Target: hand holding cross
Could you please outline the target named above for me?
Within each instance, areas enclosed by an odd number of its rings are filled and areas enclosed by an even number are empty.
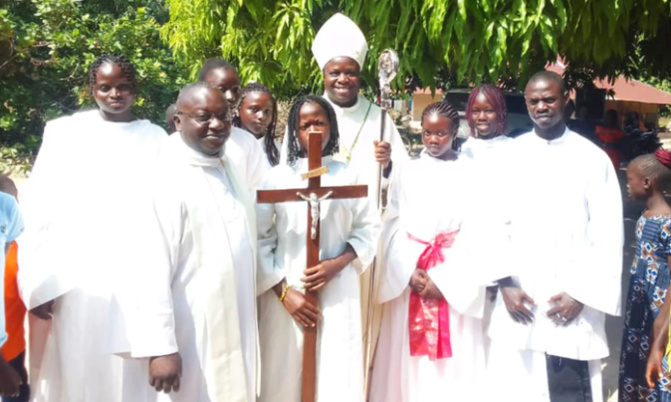
[[[309,133],[308,154],[308,172],[302,175],[303,179],[308,179],[308,184],[306,188],[300,188],[277,190],[261,190],[257,192],[257,203],[275,203],[297,201],[308,201],[308,230],[311,234],[307,238],[306,268],[314,267],[320,264],[320,241],[319,202],[324,199],[367,198],[367,186],[363,185],[332,187],[321,187],[321,175],[328,173],[328,168],[322,165],[321,155],[322,149],[322,133],[314,131]],[[304,327],[304,333],[302,395],[302,402],[315,402],[317,327]],[[305,297],[311,304],[318,305],[317,292],[306,290]]]

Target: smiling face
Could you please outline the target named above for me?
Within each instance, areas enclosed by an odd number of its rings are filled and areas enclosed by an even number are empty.
[[[95,83],[92,89],[92,93],[99,108],[102,116],[106,121],[127,122],[132,120],[131,108],[134,98],[133,84],[128,78],[120,66],[113,63],[102,63],[95,74]]]
[[[360,73],[360,66],[356,61],[348,57],[336,57],[328,62],[324,67],[324,88],[330,101],[341,107],[350,107],[356,103],[361,84]]]
[[[497,114],[494,107],[483,92],[481,92],[476,96],[471,113],[468,117],[477,131],[478,137],[487,138],[495,136],[497,133],[500,125]]]
[[[422,119],[422,140],[428,154],[435,158],[446,159],[451,155],[451,149],[454,136],[456,132],[456,128],[453,123],[448,117],[440,115],[436,113],[430,113]]]
[[[178,111],[175,120],[177,129],[181,134],[186,144],[193,149],[208,156],[216,156],[221,154],[223,147],[231,132],[231,121],[228,109],[228,104],[223,95],[219,90],[212,88],[194,87],[180,97],[177,107]]]
[[[538,78],[527,85],[525,92],[525,99],[530,117],[539,133],[561,128],[563,130],[565,115],[564,110],[569,102],[568,94],[563,92],[559,83],[553,80],[544,78]]]
[[[248,93],[244,98],[241,103],[239,110],[240,121],[243,128],[260,138],[265,132],[271,122],[273,113],[273,100],[271,96],[264,92],[257,91]]]
[[[330,137],[330,126],[327,113],[320,105],[312,102],[306,102],[301,106],[297,126],[297,132],[298,140],[303,150],[307,152],[309,141],[309,133],[315,131],[322,132],[322,151],[326,146]]]

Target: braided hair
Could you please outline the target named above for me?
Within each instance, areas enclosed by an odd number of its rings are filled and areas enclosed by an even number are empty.
[[[481,94],[484,95],[487,100],[492,106],[497,117],[497,125],[493,133],[492,137],[496,137],[503,134],[507,125],[507,109],[504,96],[501,90],[495,86],[490,84],[482,84],[471,92],[468,101],[466,111],[466,116],[471,133],[471,135],[476,135],[475,122],[473,118],[473,110],[476,98]]]
[[[279,151],[275,144],[275,131],[277,120],[277,104],[275,99],[270,90],[263,84],[255,82],[251,82],[243,88],[240,103],[238,110],[233,119],[233,125],[236,127],[243,128],[239,114],[239,110],[248,94],[255,92],[259,92],[267,94],[272,99],[272,114],[271,121],[264,134],[264,145],[269,162],[273,167],[279,163]]]
[[[294,103],[290,110],[287,124],[288,146],[288,151],[287,160],[288,164],[293,166],[298,159],[305,156],[307,150],[302,149],[301,145],[298,139],[298,127],[300,111],[303,105],[307,103],[313,103],[319,105],[326,113],[328,122],[330,126],[329,139],[325,147],[322,152],[322,157],[332,155],[339,151],[339,135],[336,116],[332,107],[322,96],[308,95],[301,98]]]
[[[443,116],[449,119],[452,123],[452,137],[453,135],[452,149],[456,151],[460,150],[461,143],[457,141],[456,135],[460,124],[460,118],[457,110],[450,105],[447,101],[443,100],[443,101],[431,103],[426,107],[422,113],[420,122],[423,124],[425,118],[430,115]]]
[[[221,69],[237,71],[233,65],[226,61],[221,59],[213,58],[211,59],[207,59],[204,63],[199,73],[198,81],[204,81],[206,76],[210,71],[215,70],[221,68]]]
[[[633,160],[630,165],[634,165],[643,177],[650,177],[658,188],[665,189],[671,185],[671,152],[659,147],[654,153],[641,155]]]
[[[105,55],[96,59],[91,66],[89,70],[89,78],[90,88],[92,92],[96,84],[97,80],[96,76],[99,69],[103,64],[110,64],[118,66],[123,72],[125,77],[130,83],[132,92],[136,94],[137,88],[137,80],[135,67],[124,55]]]

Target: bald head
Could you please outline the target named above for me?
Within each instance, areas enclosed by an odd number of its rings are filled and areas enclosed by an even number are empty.
[[[0,174],[0,192],[3,192],[11,195],[15,197],[16,198],[18,198],[18,191],[13,180],[6,175],[2,174]]]

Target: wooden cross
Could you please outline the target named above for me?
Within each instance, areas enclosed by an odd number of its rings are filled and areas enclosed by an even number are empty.
[[[297,201],[307,201],[308,226],[306,235],[307,241],[307,249],[306,268],[314,267],[319,264],[320,240],[319,207],[319,201],[326,199],[367,198],[367,185],[356,185],[336,187],[321,187],[321,175],[328,173],[328,168],[322,165],[321,155],[322,149],[322,132],[311,131],[309,135],[308,152],[308,172],[302,175],[303,179],[308,179],[308,184],[306,188],[300,188],[276,190],[263,190],[257,191],[257,203],[275,203]],[[302,402],[314,402],[316,386],[316,360],[317,326],[310,328],[304,328],[303,366],[302,377]],[[317,292],[305,291],[305,298],[314,305],[318,305]]]

